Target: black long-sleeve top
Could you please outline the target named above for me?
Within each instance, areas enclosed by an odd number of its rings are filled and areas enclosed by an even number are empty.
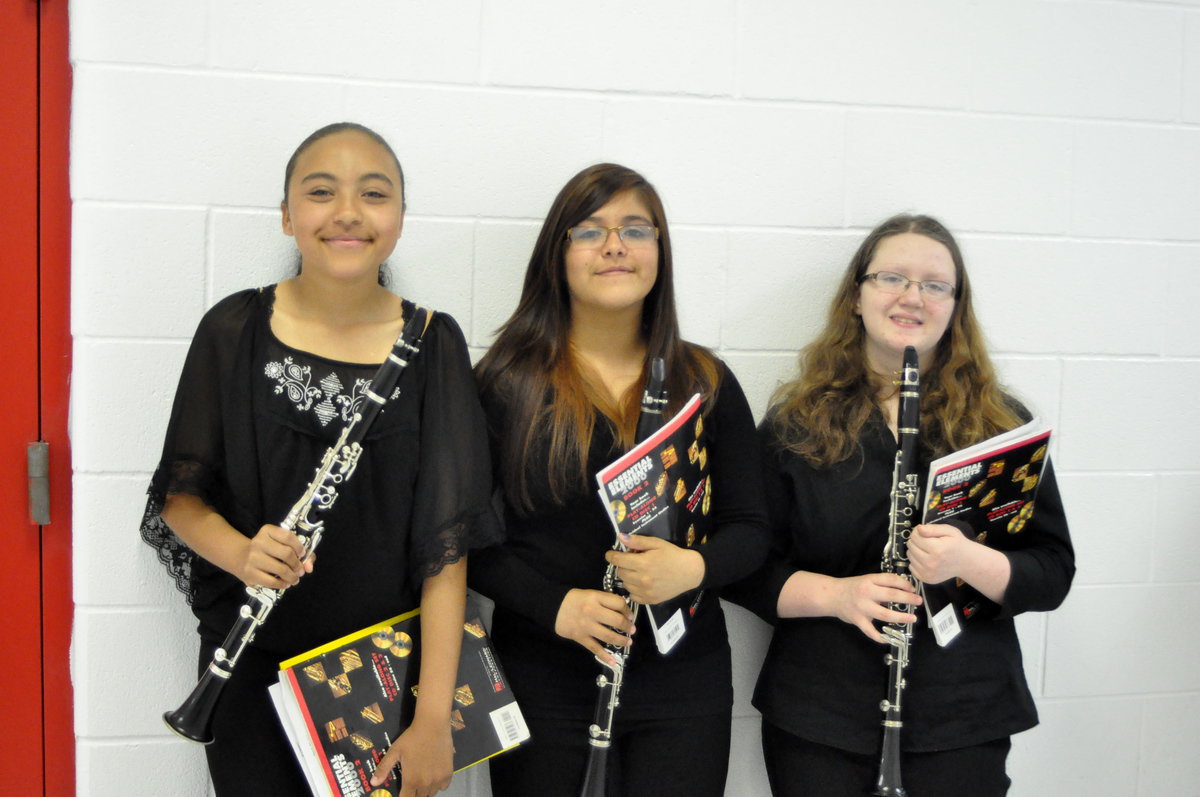
[[[782,450],[765,423],[760,429],[765,459],[765,484],[774,543],[767,565],[752,577],[725,593],[776,626],[752,701],[769,722],[802,738],[857,753],[870,754],[880,749],[881,702],[887,691],[886,647],[868,639],[857,627],[832,617],[781,619],[776,616],[777,599],[785,582],[797,569],[845,578],[879,571],[886,538],[896,441],[878,412],[860,436],[861,454],[827,469],[814,468],[797,455]],[[923,752],[964,747],[1007,736],[1036,725],[1037,712],[1025,678],[1013,617],[1023,612],[1052,610],[1064,600],[1074,575],[1074,557],[1063,507],[1051,465],[1047,462],[1039,489],[1036,512],[1027,528],[1027,547],[1007,552],[1012,575],[996,619],[970,623],[952,646],[941,648],[936,643],[920,608],[906,673],[901,744],[904,750]],[[922,458],[918,469],[923,483],[929,462]]]
[[[367,434],[352,480],[340,486],[334,506],[313,515],[327,524],[314,571],[282,598],[252,644],[281,660],[418,605],[422,581],[465,555],[471,546],[488,542],[475,518],[487,511],[491,482],[484,424],[463,335],[452,317],[438,313],[430,323],[420,349]],[[234,293],[209,310],[199,325],[180,378],[160,463],[151,483],[141,531],[188,597],[205,639],[215,643],[230,629],[246,596],[242,581],[195,555],[162,521],[160,514],[168,494],[179,493],[200,497],[241,533],[252,537],[264,523],[279,523],[304,492],[319,463],[361,403],[379,364],[342,363],[289,347],[277,339],[269,327],[276,291],[273,286]],[[404,302],[403,315],[410,318],[415,305]]]
[[[496,601],[492,638],[524,712],[547,717],[590,717],[595,703],[600,666],[585,648],[554,633],[555,618],[566,594],[573,588],[600,589],[606,564],[605,553],[614,546],[614,530],[595,491],[579,489],[560,507],[551,500],[545,477],[546,457],[540,452],[529,459],[535,512],[521,517],[507,501],[504,508],[505,543],[473,553],[468,578],[472,587]],[[684,637],[666,657],[657,653],[648,624],[639,619],[621,696],[621,715],[633,719],[706,715],[726,709],[732,704],[730,656],[723,613],[714,589],[744,577],[761,564],[770,545],[762,499],[761,464],[752,416],[743,392],[733,374],[725,367],[716,399],[704,422],[713,492],[713,531],[697,549],[705,562],[704,598]],[[610,424],[598,417],[587,462],[588,484],[595,485],[595,472],[619,456]],[[502,450],[501,437],[508,428],[505,405],[495,395],[483,395],[493,452]]]

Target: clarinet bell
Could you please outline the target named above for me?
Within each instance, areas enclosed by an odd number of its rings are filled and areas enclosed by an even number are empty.
[[[212,722],[215,707],[225,681],[212,677],[211,672],[207,672],[183,703],[176,710],[163,713],[163,720],[168,727],[179,736],[190,741],[205,745],[213,742]]]

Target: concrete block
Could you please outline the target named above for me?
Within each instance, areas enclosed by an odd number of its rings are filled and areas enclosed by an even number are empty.
[[[1152,580],[1157,583],[1195,583],[1200,577],[1200,548],[1196,544],[1197,517],[1200,513],[1200,475],[1193,473],[1160,473],[1155,478],[1157,489],[1157,514],[1153,528],[1152,565]],[[1146,518],[1144,514],[1140,522],[1126,526],[1126,539],[1143,541]],[[1128,488],[1128,495],[1137,496],[1141,494],[1137,490]]]
[[[1148,7],[1144,4],[1104,4],[1052,3],[1023,0],[999,5],[989,3],[969,11],[971,33],[964,37],[973,47],[963,71],[970,73],[972,93],[969,107],[981,110],[1056,116],[1173,121],[1177,118],[1180,92],[1181,37],[1179,13],[1173,9]]]
[[[219,69],[299,75],[321,75],[358,80],[371,79],[465,83],[475,83],[478,75],[481,0],[436,5],[412,0],[373,0],[353,6],[353,21],[332,12],[328,5],[310,0],[272,0],[247,4],[221,0],[211,4],[210,66]],[[368,32],[378,32],[380,36],[372,39]],[[320,35],[319,44],[311,40]]]
[[[158,559],[156,550],[141,540],[139,530],[145,507],[149,475],[113,476],[94,476],[81,473],[74,478],[73,539],[74,599],[77,606],[98,607],[137,606],[157,609],[183,600],[172,579]],[[121,578],[114,578],[113,573],[122,573]]]
[[[85,202],[74,204],[72,244],[72,291],[87,300],[72,303],[72,330],[75,335],[139,337],[191,337],[204,309],[204,264],[205,216],[202,210],[98,205]]]
[[[640,170],[659,189],[672,223],[768,226],[842,226],[844,142],[843,113],[839,110],[798,108],[790,106],[630,98],[609,100],[605,110],[603,157]]]
[[[722,357],[728,366],[733,371],[745,393],[756,423],[761,421],[769,405],[771,396],[780,385],[796,376],[797,368],[797,358],[794,352],[764,354],[733,352],[724,352]]]
[[[846,155],[846,203],[848,223],[869,228],[899,211],[915,211],[935,215],[954,232],[983,231],[1062,233],[1069,227],[1072,132],[1070,124],[1056,121],[893,111],[856,110],[848,113]]]
[[[175,797],[205,797],[210,793],[206,759],[201,746],[173,737],[168,740],[102,740],[78,739],[76,749],[77,771],[77,794],[95,797],[118,797],[122,795],[171,795]]]
[[[999,380],[1004,389],[1022,402],[1031,413],[1047,421],[1056,430],[1060,423],[1062,364],[1059,360],[1003,355],[993,356],[993,362]],[[1059,447],[1057,438],[1052,438],[1051,452],[1056,458]],[[1059,463],[1055,457],[1056,469]]]
[[[488,85],[546,87],[610,91],[730,95],[736,70],[736,45],[732,35],[737,19],[737,4],[731,0],[672,0],[613,9],[614,17],[606,20],[604,12],[565,13],[562,5],[551,0],[502,0],[486,3],[483,33],[483,82]]]
[[[735,717],[732,724],[730,760],[725,792],[730,797],[767,797],[771,794],[762,757],[761,744],[761,722],[758,716],[752,717]]]
[[[543,218],[553,199],[565,182],[583,167],[601,160],[602,100],[559,95],[488,91],[351,85],[346,88],[345,113],[385,133],[405,167],[410,211],[424,215],[494,216],[504,218]]]
[[[726,235],[724,231],[672,226],[671,230],[674,283],[677,314],[683,339],[711,348],[717,348],[721,343],[722,330],[728,322],[724,315],[728,256]]]
[[[1137,793],[1140,701],[1135,699],[1092,699],[1079,701],[1041,701],[1038,708],[1042,725],[1013,737],[1013,746],[1008,763],[1008,773],[1012,780],[1011,797],[1044,797],[1048,795],[1071,797],[1100,794],[1111,795],[1132,795]]]
[[[901,6],[878,0],[858,0],[829,4],[787,3],[756,0],[743,4],[739,18],[738,88],[741,96],[850,104],[963,108],[971,95],[970,69],[947,67],[951,64],[962,65],[972,61],[972,37],[966,34],[972,9],[948,0]]]
[[[109,611],[87,609],[77,612],[73,648],[73,681],[76,691],[75,726],[77,736],[96,739],[134,736],[176,738],[161,720],[162,713],[178,706],[195,686],[199,645],[194,619],[181,599],[173,606],[159,610]],[[137,655],[128,655],[129,649],[138,651]]]
[[[85,65],[74,70],[71,190],[74,199],[277,208],[281,197],[284,166],[296,146],[312,131],[345,115],[341,86],[325,81],[223,74],[140,71]]]
[[[490,222],[482,221],[477,223],[475,233],[473,308],[473,344],[482,348],[489,346],[500,326],[506,322],[517,308],[529,259],[542,225],[538,222]]]
[[[1167,296],[1167,267],[1161,246],[1149,244],[979,237],[970,238],[969,272],[978,315],[993,349],[1009,353],[1121,354],[1159,354],[1162,340],[1162,308]],[[1120,285],[1120,322],[1115,319],[1111,300],[1114,285]],[[1070,301],[1071,313],[1062,312],[1064,301]]]
[[[1200,183],[1192,178],[1200,171],[1200,129],[1081,123],[1076,126],[1071,186],[1071,233],[1082,236],[1200,241],[1200,231],[1195,222],[1200,213]]]
[[[734,699],[734,717],[748,717],[757,720],[759,716],[758,711],[751,704],[754,690],[773,631],[772,627],[755,615],[739,606],[723,601],[722,606],[725,612],[732,656]]]
[[[471,340],[473,300],[471,293],[474,249],[474,224],[469,221],[445,221],[421,217],[408,217],[403,236],[390,260],[391,287],[397,293],[427,307],[452,315],[462,328],[467,339]]]
[[[1152,562],[1156,557],[1158,542],[1147,531],[1162,528],[1154,520],[1154,499],[1157,483],[1156,477],[1146,474],[1064,473],[1058,479],[1072,532],[1077,564],[1076,586],[1114,584],[1145,583],[1151,580]],[[1137,496],[1136,500],[1119,501],[1112,498],[1121,495]]]
[[[814,232],[734,231],[729,234],[729,262],[726,287],[722,347],[743,350],[799,350],[817,336],[826,323],[830,304],[847,265],[863,237],[857,232]]]
[[[1181,419],[1177,409],[1187,404],[1200,388],[1200,362],[1174,360],[1154,362],[1099,360],[1067,360],[1064,368],[1062,417],[1059,440],[1059,466],[1064,469],[1105,470],[1200,470],[1200,426]]]
[[[1150,696],[1144,699],[1144,712],[1140,748],[1140,762],[1137,794],[1183,797],[1195,793],[1200,777],[1200,759],[1190,745],[1180,742],[1184,740],[1200,738],[1200,696],[1193,694]]]
[[[1183,90],[1182,111],[1182,120],[1191,123],[1200,122],[1200,12],[1190,10],[1184,13],[1185,36],[1183,50],[1183,69],[1182,86]]]
[[[153,471],[161,454],[163,438],[188,344],[183,342],[151,343],[114,342],[79,339],[74,343],[71,417],[72,459],[76,473],[145,473]]]
[[[1082,586],[1074,588],[1062,607],[1049,615],[1045,688],[1046,697],[1088,697],[1200,690],[1200,671],[1193,665],[1200,653],[1200,639],[1180,628],[1179,612],[1200,598],[1200,583],[1177,585]]]
[[[1193,321],[1194,309],[1200,305],[1200,283],[1196,279],[1196,274],[1200,272],[1200,246],[1161,246],[1161,257],[1166,266],[1166,293],[1165,308],[1161,315],[1163,326],[1163,354],[1176,357],[1200,357],[1200,335],[1196,334]]]
[[[210,253],[209,275],[211,286],[207,298],[208,307],[238,290],[275,284],[294,275],[299,261],[299,254],[293,239],[282,233],[280,212],[277,208],[260,210],[234,210],[216,209],[211,212]],[[282,185],[282,171],[278,179]]]
[[[77,2],[70,5],[70,56],[76,67],[85,62],[115,62],[178,67],[199,66],[205,63],[209,25],[208,5],[202,3],[180,4],[166,4],[149,0],[105,0],[105,2]]]

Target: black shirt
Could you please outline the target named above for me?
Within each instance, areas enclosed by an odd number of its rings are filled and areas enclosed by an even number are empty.
[[[856,627],[832,617],[778,619],[776,601],[787,578],[798,569],[842,578],[880,571],[886,536],[896,441],[877,412],[860,437],[861,454],[823,470],[780,448],[765,425],[759,429],[764,443],[766,489],[774,542],[767,566],[725,594],[776,626],[753,702],[769,722],[804,739],[863,754],[879,752],[882,714],[879,707],[887,689],[886,647],[870,640]],[[970,746],[1027,729],[1038,723],[1036,709],[1025,678],[1013,616],[1022,612],[1052,610],[1064,600],[1074,575],[1074,558],[1063,507],[1051,465],[1047,462],[1025,548],[1007,552],[1012,575],[997,619],[970,624],[949,648],[938,647],[920,609],[906,673],[901,744],[904,750],[924,752]],[[921,460],[918,471],[924,480],[929,460]]]
[[[417,606],[422,580],[466,554],[478,515],[486,510],[491,488],[485,426],[461,330],[450,316],[436,313],[424,336],[420,352],[402,373],[396,388],[362,442],[363,452],[351,480],[343,484],[331,509],[311,513],[326,524],[314,571],[286,593],[257,635],[254,646],[285,658]],[[174,535],[158,516],[168,493],[197,495],[242,533],[252,537],[264,523],[279,524],[303,493],[326,451],[337,439],[379,365],[338,362],[288,347],[273,335],[269,322],[274,296],[274,287],[239,292],[219,302],[203,317],[190,348],[178,386],[160,463],[151,484],[141,535],[156,548],[190,601],[207,640],[220,640],[228,631],[246,595],[241,581],[198,557]],[[414,307],[406,301],[403,312],[409,318]]]
[[[500,546],[474,553],[468,577],[473,587],[496,601],[492,637],[524,711],[547,717],[591,717],[600,666],[585,648],[554,633],[555,619],[565,595],[573,588],[600,589],[606,564],[604,555],[614,544],[614,530],[595,491],[580,488],[563,506],[554,505],[546,483],[533,485],[535,512],[523,518],[505,504],[506,541]],[[768,543],[758,448],[748,403],[734,375],[725,368],[716,400],[705,420],[712,483],[714,530],[698,548],[705,561],[704,588],[717,587],[745,576],[762,562]],[[621,715],[632,719],[707,715],[732,706],[730,656],[723,614],[714,590],[708,590],[683,639],[665,657],[657,652],[648,625],[639,620],[621,696]],[[588,483],[594,485],[595,472],[619,456],[610,424],[598,416],[588,459]],[[504,405],[494,396],[482,397],[495,452],[507,427]],[[528,467],[544,473],[546,457],[534,455]]]

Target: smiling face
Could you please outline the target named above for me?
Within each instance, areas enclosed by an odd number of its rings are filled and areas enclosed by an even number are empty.
[[[922,363],[928,362],[950,324],[955,308],[955,299],[932,300],[914,284],[909,284],[902,294],[890,294],[880,289],[873,280],[867,279],[859,284],[855,313],[861,317],[865,330],[865,352],[869,364],[876,373],[889,374],[899,370],[904,347],[912,345],[916,348]],[[892,272],[914,281],[938,280],[957,285],[955,264],[948,247],[919,233],[906,232],[890,236],[880,241],[865,273]]]
[[[584,312],[621,312],[635,309],[640,313],[642,304],[654,285],[658,274],[659,249],[657,240],[639,244],[621,240],[616,230],[609,230],[603,243],[593,249],[570,242],[565,251],[565,270],[573,318]],[[655,226],[656,222],[647,206],[634,191],[623,191],[575,226],[592,226],[606,228],[634,225]]]
[[[285,234],[294,237],[302,257],[302,274],[320,274],[340,279],[376,279],[379,267],[394,250],[403,227],[403,202],[401,178],[393,156],[379,143],[361,132],[349,130],[329,135],[314,142],[298,156],[287,189],[287,200],[282,206],[282,223]]]

